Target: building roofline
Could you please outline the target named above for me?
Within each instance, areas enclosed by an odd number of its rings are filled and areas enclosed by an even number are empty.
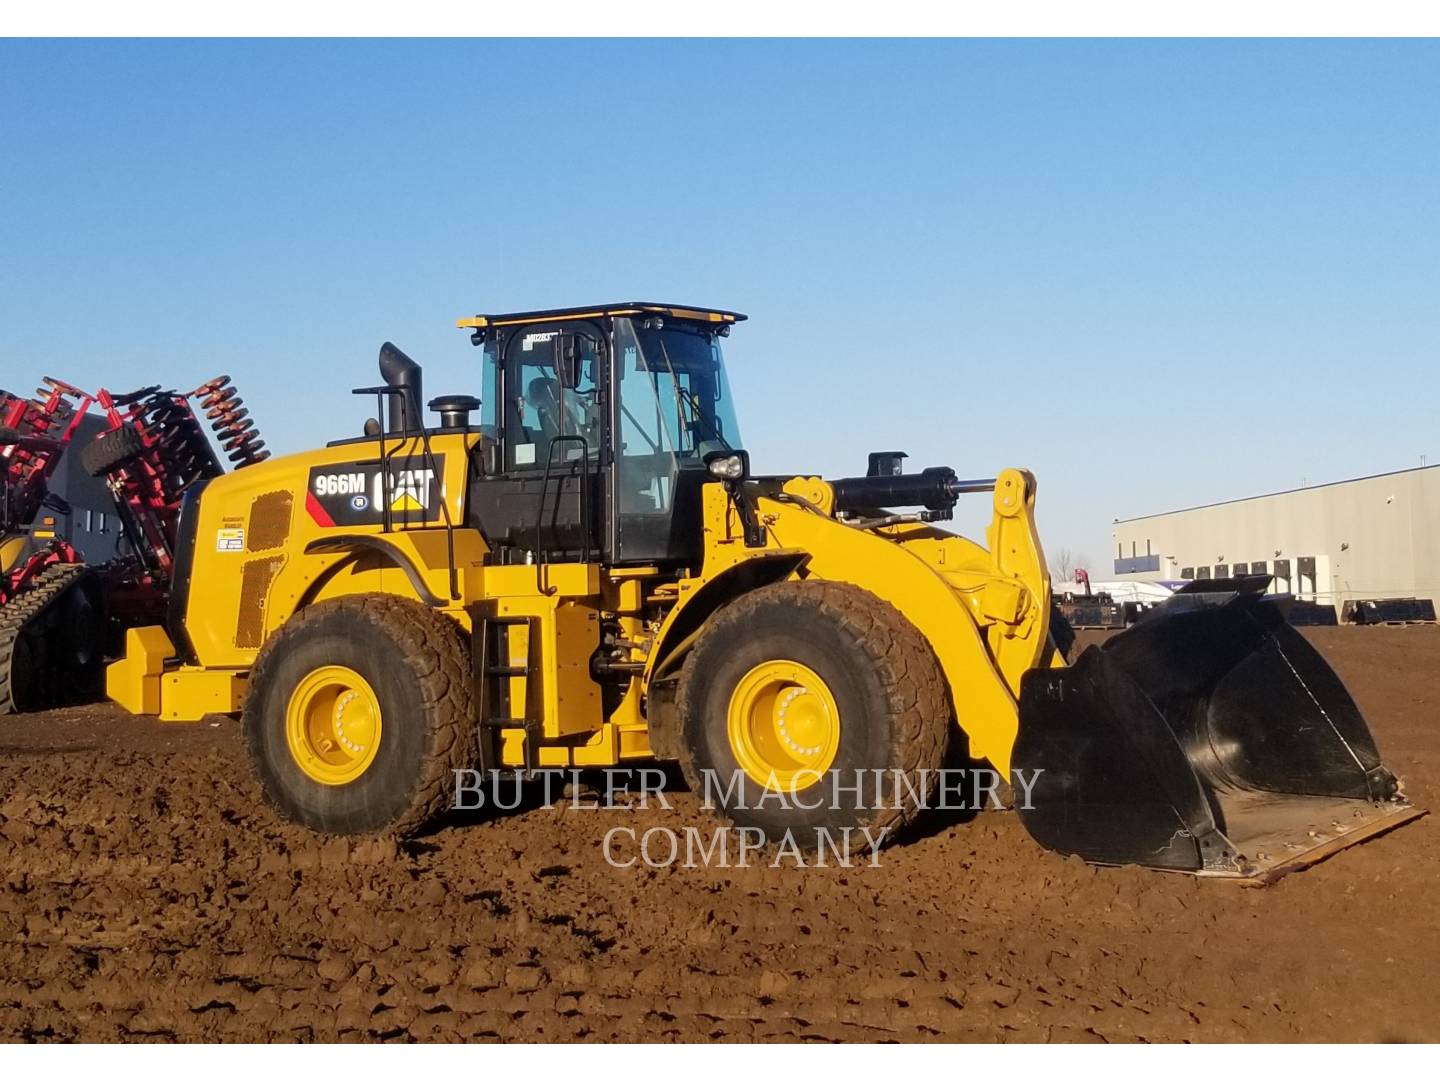
[[[1304,492],[1409,473],[1416,473],[1440,468],[1440,463],[1427,465],[1395,470],[1302,487],[1196,505],[1173,510],[1113,519],[1112,524],[1125,524],[1165,516],[1169,516],[1222,506]]]

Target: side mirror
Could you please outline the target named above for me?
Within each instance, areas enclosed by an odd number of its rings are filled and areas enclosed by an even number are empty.
[[[582,334],[563,332],[556,335],[554,350],[556,376],[561,386],[566,389],[575,389],[580,382],[584,338]]]

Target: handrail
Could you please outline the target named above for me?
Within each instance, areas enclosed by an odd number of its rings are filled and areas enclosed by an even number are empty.
[[[542,568],[547,565],[545,548],[542,542],[542,532],[548,488],[557,445],[579,443],[581,450],[577,497],[581,522],[582,550],[582,563],[588,563],[590,555],[590,519],[588,442],[584,436],[575,434],[553,436],[548,446],[537,513],[535,536],[535,549],[537,589],[544,595],[553,595],[554,590],[547,585],[542,576]],[[563,493],[563,476],[561,476],[561,492]]]
[[[382,398],[403,395],[404,389],[387,385],[352,389],[352,394],[375,394],[377,401],[377,413],[379,453],[382,493],[382,533],[393,532],[390,462],[392,458],[398,456],[408,440],[416,437],[408,432],[397,433],[400,437],[393,450],[386,451],[386,436],[385,411],[381,406]],[[444,482],[434,455],[429,432],[420,420],[418,429],[423,459],[434,477],[446,534],[448,582],[450,600],[459,600],[458,575],[455,558],[454,523],[445,497]]]

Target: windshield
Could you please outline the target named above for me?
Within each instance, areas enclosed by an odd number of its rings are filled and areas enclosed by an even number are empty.
[[[711,451],[741,448],[741,443],[718,337],[706,327],[674,322],[658,325],[660,320],[616,319],[617,360],[620,365],[619,445],[621,455],[667,454],[697,462]]]
[[[693,547],[693,527],[699,516],[699,505],[675,505],[698,499],[706,455],[740,448],[740,436],[722,360],[719,338],[705,325],[619,318],[615,320],[615,363],[618,394],[614,430],[618,532],[616,556],[619,561],[667,560]]]

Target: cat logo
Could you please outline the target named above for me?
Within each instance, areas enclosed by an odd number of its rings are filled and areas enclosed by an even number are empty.
[[[428,469],[405,470],[395,475],[390,506],[391,512],[422,513],[428,509],[433,472]]]
[[[305,506],[310,518],[322,528],[383,523],[390,516],[404,526],[437,520],[442,502],[441,478],[444,470],[444,454],[432,456],[410,456],[388,463],[388,477],[382,470],[381,462],[374,460],[337,463],[311,468]]]

